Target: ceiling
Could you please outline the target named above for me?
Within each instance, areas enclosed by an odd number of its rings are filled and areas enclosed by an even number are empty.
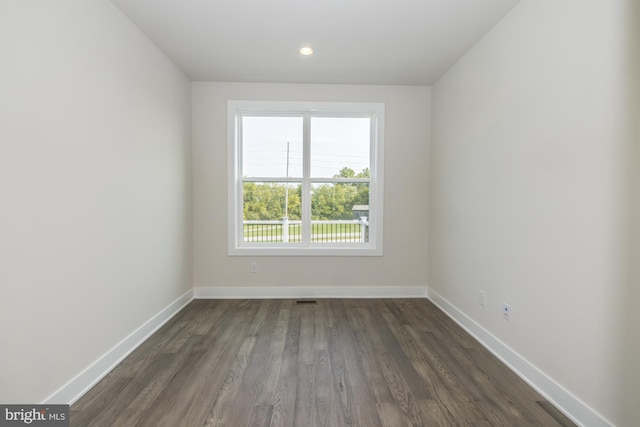
[[[192,81],[211,81],[312,83],[430,85],[499,21],[520,0],[111,0],[115,5],[169,57]],[[302,56],[298,51],[305,44],[316,50],[312,56]]]

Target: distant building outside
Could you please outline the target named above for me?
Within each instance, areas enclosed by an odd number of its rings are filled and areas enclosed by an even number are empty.
[[[363,217],[369,218],[369,205],[354,205],[352,209],[353,218],[354,220],[358,220]]]

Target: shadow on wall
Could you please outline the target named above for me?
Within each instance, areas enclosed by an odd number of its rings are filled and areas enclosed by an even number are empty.
[[[636,305],[640,300],[640,79],[640,2],[633,0],[627,0],[628,14],[629,19],[627,23],[628,35],[628,62],[626,79],[627,109],[627,169],[628,191],[627,228],[629,232],[627,238],[628,249],[626,283],[620,296],[621,306],[618,354],[619,359],[617,375],[619,379],[620,389],[616,391],[618,398],[620,427],[637,425],[640,415],[640,406],[637,401],[640,394],[640,370],[637,365],[640,360],[640,313]]]

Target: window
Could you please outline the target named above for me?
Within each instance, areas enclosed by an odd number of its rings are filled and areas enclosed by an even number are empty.
[[[384,105],[379,103],[308,103],[241,101],[228,101],[229,135],[229,255],[382,255],[382,204]]]

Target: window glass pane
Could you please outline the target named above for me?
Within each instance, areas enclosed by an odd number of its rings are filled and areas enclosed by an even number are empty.
[[[365,173],[367,176],[370,168],[370,118],[334,118],[316,117],[311,119],[311,177],[315,178],[346,177],[362,177]]]
[[[244,116],[242,120],[242,172],[244,177],[262,177],[266,178],[281,177],[302,177],[303,117],[248,117]]]
[[[243,182],[243,234],[245,242],[301,242],[301,183],[277,183]]]
[[[311,242],[368,242],[369,212],[369,183],[317,183],[312,185],[312,217]]]
[[[312,187],[311,206],[312,204],[312,220],[345,220],[358,219],[361,217],[369,217],[369,183],[314,183]]]

